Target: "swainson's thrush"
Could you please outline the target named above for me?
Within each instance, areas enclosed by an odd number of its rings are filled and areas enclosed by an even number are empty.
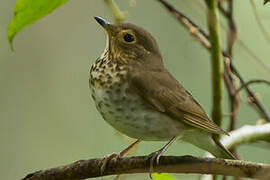
[[[99,17],[95,17],[96,21],[107,31],[107,44],[103,53],[92,66],[90,72],[90,87],[94,101],[98,110],[106,121],[117,130],[128,136],[139,140],[150,141],[170,141],[167,145],[155,153],[155,157],[158,161],[159,156],[163,153],[172,142],[179,138],[211,153],[216,157],[233,159],[233,155],[220,144],[216,139],[211,137],[215,134],[228,134],[211,121],[202,108],[187,90],[165,69],[159,48],[154,38],[147,31],[140,27],[130,24],[111,24]]]

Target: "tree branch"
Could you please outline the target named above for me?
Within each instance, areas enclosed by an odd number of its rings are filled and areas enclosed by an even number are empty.
[[[74,180],[90,178],[111,175],[122,174],[145,173],[149,173],[149,169],[150,163],[149,156],[140,156],[136,157],[130,157],[120,158],[114,161],[108,162],[107,167],[102,175],[100,174],[100,170],[102,163],[102,159],[97,159],[81,160],[74,163],[46,170],[38,171],[34,173],[28,175],[22,180]],[[180,173],[189,173],[210,174],[225,175],[241,177],[255,177],[259,175],[267,170],[270,170],[270,165],[266,164],[250,162],[241,161],[237,160],[228,160],[212,158],[199,158],[191,156],[161,156],[159,165],[154,166],[155,172]]]

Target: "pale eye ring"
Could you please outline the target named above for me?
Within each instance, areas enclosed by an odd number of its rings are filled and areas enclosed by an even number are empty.
[[[134,41],[135,39],[133,35],[128,33],[126,33],[123,37],[123,38],[125,41],[126,42],[130,43]]]

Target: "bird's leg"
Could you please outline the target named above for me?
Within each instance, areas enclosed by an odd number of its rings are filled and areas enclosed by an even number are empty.
[[[133,147],[141,142],[141,140],[137,140],[131,144],[126,148],[120,152],[118,153],[114,153],[107,155],[103,158],[103,163],[100,170],[101,170],[101,175],[102,175],[106,167],[107,163],[111,160],[115,158],[119,158],[124,156],[129,150],[133,148]]]
[[[175,135],[166,145],[157,151],[154,152],[149,155],[151,157],[150,162],[150,177],[152,180],[152,174],[154,171],[153,167],[155,159],[156,161],[157,166],[159,164],[159,160],[160,156],[164,154],[170,145],[177,140],[177,138]]]

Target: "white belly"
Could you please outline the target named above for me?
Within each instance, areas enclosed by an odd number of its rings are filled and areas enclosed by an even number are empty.
[[[98,110],[106,121],[116,129],[122,133],[128,136],[136,139],[154,141],[165,141],[170,139],[174,136],[179,136],[185,127],[185,125],[176,120],[171,118],[165,114],[155,110],[151,107],[144,104],[142,99],[136,94],[130,91],[126,83],[120,87],[115,88],[112,90],[106,89],[99,89],[101,88],[93,89],[91,86],[93,99],[95,100],[96,106]]]

